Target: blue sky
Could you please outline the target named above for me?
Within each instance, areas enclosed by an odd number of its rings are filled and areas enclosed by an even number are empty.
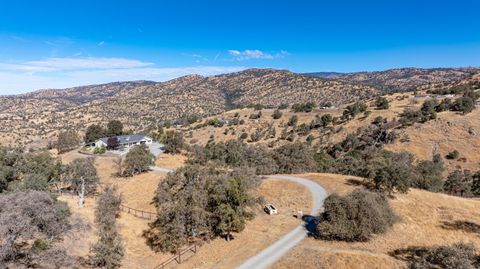
[[[297,72],[332,71],[344,72],[381,70],[399,67],[441,67],[480,66],[480,1],[469,0],[445,1],[438,0],[370,1],[260,1],[180,1],[90,1],[27,1],[0,1],[0,94],[13,94],[44,88],[57,88],[105,82],[143,79],[161,81],[192,73],[207,75],[231,72],[253,67],[288,69]]]

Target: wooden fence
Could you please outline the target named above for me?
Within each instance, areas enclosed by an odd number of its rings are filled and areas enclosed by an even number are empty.
[[[145,211],[129,207],[125,205],[121,204],[120,207],[122,211],[141,219],[150,220],[155,220],[157,215],[156,213],[152,212]],[[79,195],[72,191],[61,190],[57,192],[61,195],[74,196]]]
[[[152,212],[149,212],[132,208],[121,204],[120,207],[121,210],[136,217],[143,219],[149,220],[153,220],[156,218],[157,214]]]
[[[186,254],[190,252],[196,254],[198,249],[197,244],[193,244],[185,249],[180,251],[179,252],[155,267],[152,269],[163,269],[167,266],[174,261],[178,263],[179,265],[182,261],[182,254],[183,256]]]

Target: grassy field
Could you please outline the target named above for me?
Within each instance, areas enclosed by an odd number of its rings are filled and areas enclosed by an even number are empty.
[[[468,221],[480,225],[480,215],[477,210],[480,205],[480,200],[467,199],[413,189],[407,194],[397,194],[395,199],[390,201],[391,205],[395,212],[401,219],[392,229],[385,234],[376,236],[368,242],[360,242],[352,243],[317,240],[312,238],[307,238],[279,261],[273,268],[356,268],[360,269],[373,268],[407,268],[405,263],[392,257],[388,254],[393,250],[413,246],[428,246],[446,244],[451,244],[459,242],[472,242],[478,249],[480,245],[480,231],[470,231],[459,228],[458,224]],[[323,185],[330,193],[346,193],[356,188],[351,182],[350,177],[320,174],[309,174],[305,175],[299,175],[313,180]]]

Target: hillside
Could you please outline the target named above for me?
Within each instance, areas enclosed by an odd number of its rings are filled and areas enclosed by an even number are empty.
[[[187,128],[183,127],[178,129],[184,132],[187,143],[191,145],[198,144],[205,144],[212,139],[216,141],[225,141],[244,137],[244,141],[251,144],[262,144],[271,147],[277,147],[295,141],[305,142],[310,139],[313,146],[326,146],[341,142],[348,134],[355,133],[357,129],[370,125],[376,117],[380,116],[389,121],[398,120],[405,109],[418,110],[424,101],[430,98],[416,98],[413,92],[390,94],[385,96],[390,103],[390,107],[385,110],[379,110],[375,108],[375,99],[365,99],[370,111],[369,115],[360,115],[350,120],[338,123],[328,128],[308,128],[323,115],[330,114],[334,117],[341,117],[345,106],[329,109],[321,109],[317,108],[310,112],[294,112],[290,109],[281,109],[281,116],[277,119],[272,118],[276,109],[262,109],[260,118],[252,118],[252,115],[258,115],[259,111],[252,108],[236,109],[206,118],[202,122],[196,123]],[[396,129],[398,137],[393,144],[386,145],[387,149],[397,152],[406,151],[413,153],[417,160],[431,160],[433,155],[437,153],[444,157],[447,170],[446,173],[459,168],[475,171],[480,169],[480,159],[477,153],[480,148],[478,137],[480,133],[480,111],[477,107],[473,112],[464,115],[451,111],[437,112],[437,118],[424,123],[416,123],[411,126]],[[450,85],[442,85],[447,88],[479,81],[480,76],[476,75]],[[446,155],[454,150],[459,150],[461,158],[454,160],[445,159]],[[292,116],[296,116],[298,120],[295,126],[288,126],[288,121]],[[211,125],[217,121],[224,122],[222,126]],[[439,100],[445,97],[439,96]],[[457,94],[455,98],[461,95]]]
[[[73,88],[62,90],[45,90],[18,96],[0,97],[0,118],[2,122],[0,133],[7,138],[0,143],[4,145],[30,145],[37,143],[44,145],[55,136],[56,132],[70,128],[81,131],[89,124],[106,122],[111,119],[120,119],[129,129],[140,131],[156,125],[161,121],[175,119],[187,115],[207,116],[221,113],[234,107],[261,104],[265,106],[277,106],[283,103],[311,102],[330,101],[338,105],[351,102],[369,96],[375,95],[379,92],[370,86],[352,84],[347,82],[333,81],[299,75],[286,71],[267,69],[250,69],[241,72],[208,77],[193,75],[183,77],[162,83],[143,82],[145,81],[114,83]]]
[[[374,87],[386,93],[389,92],[400,92],[411,91],[420,86],[438,83],[446,83],[461,80],[473,74],[480,72],[480,68],[476,67],[467,67],[465,68],[434,68],[430,69],[412,68],[403,68],[374,72],[358,72],[341,74],[337,73],[308,73],[307,75],[334,79],[352,83],[360,83]]]
[[[27,99],[43,99],[65,101],[69,101],[76,104],[80,104],[116,95],[122,92],[127,92],[138,87],[155,84],[155,82],[145,81],[134,81],[132,82],[117,82],[105,84],[85,86],[69,88],[61,90],[50,89],[37,91],[20,95],[16,97]]]

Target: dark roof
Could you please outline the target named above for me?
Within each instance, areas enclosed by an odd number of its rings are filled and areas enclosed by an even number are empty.
[[[135,134],[133,135],[125,135],[117,136],[118,140],[119,140],[119,144],[123,144],[139,142],[145,138],[147,136],[143,135]],[[106,144],[109,138],[110,137],[104,137],[99,139]]]

